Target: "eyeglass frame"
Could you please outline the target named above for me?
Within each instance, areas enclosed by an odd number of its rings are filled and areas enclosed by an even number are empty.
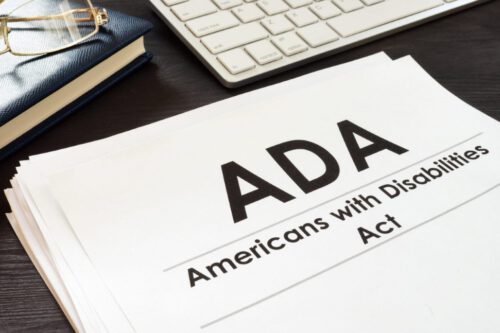
[[[0,36],[2,34],[6,49],[0,50],[0,56],[4,54],[9,53],[15,56],[39,56],[62,51],[73,47],[85,41],[99,33],[100,27],[107,24],[109,21],[109,16],[106,10],[107,9],[95,7],[90,0],[83,0],[88,4],[88,8],[82,8],[69,10],[58,14],[44,16],[20,17],[0,16]],[[23,22],[49,20],[57,19],[69,15],[76,13],[85,13],[86,11],[90,14],[88,18],[79,18],[74,21],[78,23],[94,21],[96,28],[92,33],[78,40],[61,47],[52,49],[42,52],[33,52],[27,53],[21,52],[17,52],[11,49],[8,36],[11,30],[8,26],[8,22]],[[31,0],[18,7],[19,8],[35,0]],[[4,1],[0,0],[0,6]]]

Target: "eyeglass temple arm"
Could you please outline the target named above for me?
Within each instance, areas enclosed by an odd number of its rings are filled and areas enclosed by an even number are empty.
[[[67,16],[72,14],[79,13],[88,13],[89,15],[88,17],[78,18],[73,18],[76,23],[89,22],[95,21],[93,15],[102,17],[98,21],[100,25],[106,24],[108,20],[108,15],[106,11],[95,8],[87,8],[85,9],[76,9],[68,11],[55,15],[42,16],[24,17],[8,17],[2,18],[8,23],[38,21],[46,20],[63,19]]]
[[[0,20],[0,38],[4,39],[5,38],[6,28],[6,23]],[[0,49],[0,55],[6,54],[6,53],[10,52],[10,49],[8,43],[3,43],[5,44],[3,49]],[[0,4],[1,4],[3,0],[0,0]]]

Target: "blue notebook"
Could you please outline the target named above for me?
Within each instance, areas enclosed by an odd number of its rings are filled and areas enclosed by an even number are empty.
[[[115,11],[109,11],[110,21],[97,35],[90,40],[63,52],[37,57],[20,57],[7,54],[0,57],[0,160],[21,147],[57,123],[100,94],[122,78],[150,60],[153,56],[145,51],[143,37],[153,27],[148,21],[125,15]]]

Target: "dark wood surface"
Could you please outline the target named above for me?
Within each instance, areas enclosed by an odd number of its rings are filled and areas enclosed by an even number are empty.
[[[33,155],[102,138],[175,115],[231,96],[365,56],[383,50],[394,58],[410,54],[438,81],[459,97],[489,115],[500,121],[500,1],[494,1],[444,18],[323,60],[319,61],[237,90],[229,90],[220,85],[202,65],[149,8],[145,0],[102,0],[99,5],[148,19],[156,26],[146,39],[147,48],[155,55],[154,61],[121,82],[109,91],[17,153],[0,163],[0,189],[6,189],[19,161]],[[3,214],[10,209],[2,194],[0,200],[0,332],[71,332],[69,324],[24,251]]]

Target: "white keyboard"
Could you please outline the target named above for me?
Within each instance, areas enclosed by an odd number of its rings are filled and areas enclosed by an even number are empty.
[[[227,87],[236,87],[318,58],[356,46],[374,39],[403,29],[485,1],[486,0],[149,0],[157,12],[173,30],[207,66],[214,75]]]

